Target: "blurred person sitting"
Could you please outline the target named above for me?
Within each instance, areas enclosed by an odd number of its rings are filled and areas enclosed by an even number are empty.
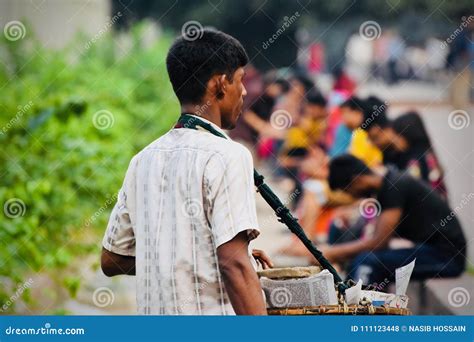
[[[384,114],[386,107],[383,103],[374,97],[370,97],[366,100],[353,96],[341,104],[341,111],[343,123],[342,126],[347,128],[351,134],[350,141],[346,149],[333,154],[333,156],[342,154],[349,153],[362,160],[368,165],[372,167],[380,167],[382,164],[382,152],[373,144],[369,140],[366,132],[359,127],[364,124],[365,113],[375,111]],[[364,235],[365,231],[372,229],[373,223],[371,219],[360,215],[357,207],[357,203],[344,208],[338,208],[333,221],[330,225],[328,239],[328,244],[338,244],[357,239]]]
[[[302,113],[306,93],[314,88],[314,83],[309,79],[303,76],[293,76],[284,86],[284,91],[277,100],[271,111],[268,124],[262,120],[258,120],[256,116],[252,115],[247,115],[245,120],[250,122],[254,129],[258,131],[260,139],[259,144],[265,146],[267,150],[266,154],[270,155],[277,155],[281,148],[289,128],[297,124]],[[288,88],[286,89],[287,84]]]
[[[329,158],[322,148],[315,146],[310,146],[304,159],[300,165],[300,170],[303,175],[304,179],[302,184],[303,194],[297,209],[297,215],[304,230],[311,240],[318,242],[326,242],[329,227],[334,215],[334,208],[341,205],[352,203],[353,199],[348,195],[340,191],[332,191],[329,186],[327,180],[329,172]],[[297,256],[304,256],[308,255],[307,249],[295,235],[290,243],[281,249],[280,252],[288,255]]]
[[[279,164],[285,171],[285,175],[294,182],[294,187],[292,191],[295,195],[293,199],[294,208],[298,203],[302,193],[301,179],[299,173],[301,164],[307,154],[310,147],[315,146],[322,140],[327,125],[326,121],[327,117],[326,105],[328,101],[318,92],[312,91],[306,97],[301,117],[297,125],[289,128],[278,157]]]
[[[347,152],[361,159],[370,166],[376,166],[382,164],[382,154],[380,150],[369,141],[366,132],[358,128],[363,124],[364,118],[364,111],[367,105],[367,102],[358,97],[353,96],[341,104],[342,123],[352,134],[350,138],[350,141],[346,149],[340,148],[340,150],[332,153],[332,156],[336,156]]]
[[[338,138],[338,142],[350,141],[351,132],[345,126],[340,124],[342,122],[340,104],[342,103],[352,96],[357,86],[357,85],[348,75],[345,69],[341,67],[335,67],[333,71],[333,85],[328,97],[328,109],[329,113],[328,120],[328,126],[325,135],[325,145],[329,150],[329,154],[332,158],[333,153],[343,149],[345,150],[347,146],[342,148],[334,146],[335,138],[336,136],[340,137],[341,132],[338,130],[345,130],[342,133],[346,133],[347,138],[345,140]]]
[[[257,142],[259,134],[265,131],[269,123],[269,120],[274,106],[279,97],[285,94],[289,88],[289,83],[283,79],[276,79],[271,72],[270,74],[265,74],[264,81],[264,91],[250,106],[248,110],[243,114],[243,118],[248,125],[252,128],[252,142]]]
[[[290,87],[288,92],[277,103],[274,109],[274,112],[279,111],[283,111],[279,113],[289,114],[289,120],[286,120],[287,126],[281,128],[275,117],[275,123],[274,128],[281,132],[276,136],[283,138],[286,134],[285,128],[289,128],[290,126],[297,125],[303,112],[303,108],[307,94],[315,88],[313,81],[304,75],[298,74],[291,77],[289,81]]]
[[[250,64],[245,67],[245,72],[244,85],[247,90],[247,95],[244,99],[243,108],[243,115],[261,95],[264,91],[264,85],[263,78],[259,70],[254,65]],[[253,139],[254,135],[253,129],[248,125],[246,121],[242,119],[237,121],[236,126],[233,130],[229,131],[229,136],[234,140],[245,145],[253,154],[254,150],[253,147],[255,143]]]
[[[277,156],[281,154],[280,152],[283,146],[289,128],[298,125],[301,116],[304,108],[306,94],[314,89],[314,83],[304,75],[298,74],[291,77],[289,81],[290,86],[289,91],[280,98],[273,109],[270,119],[270,123],[262,133],[262,139],[270,141],[272,150],[270,154],[273,165],[274,175],[277,177],[282,177],[283,184],[285,188],[293,188],[293,183],[291,179],[295,177],[291,172],[280,165]]]
[[[388,121],[385,113],[387,105],[377,97],[371,96],[365,101],[364,114],[364,120],[361,126],[368,134],[369,138],[383,153],[383,164],[392,165],[402,172],[407,172],[416,178],[421,179],[429,184],[432,188],[437,190],[442,197],[446,199],[446,190],[442,177],[442,171],[432,149],[426,130],[421,119],[417,113],[409,113],[400,117],[393,122]],[[336,218],[330,228],[328,243],[333,244],[338,244],[358,239],[373,229],[374,220],[358,215],[358,208],[341,208],[335,216]],[[397,239],[393,244],[404,245],[410,245],[407,240]]]
[[[392,121],[388,120],[385,114],[372,115],[366,114],[366,118],[362,127],[368,134],[369,138],[373,144],[383,151],[383,162],[387,165],[392,164],[401,171],[407,172],[415,178],[423,180],[439,193],[443,198],[447,199],[447,190],[445,185],[443,171],[431,143],[428,133],[420,116],[417,112],[412,111],[404,114]]]
[[[293,158],[296,157],[302,157],[306,155],[309,147],[318,144],[322,139],[327,125],[326,121],[327,117],[327,112],[326,107],[327,101],[319,92],[313,92],[307,95],[304,105],[303,112],[298,124],[288,129],[283,146],[282,156],[280,159],[281,165],[285,167],[295,167],[300,165],[301,161],[299,158]]]
[[[406,264],[416,258],[412,279],[425,279],[431,277],[457,277],[465,270],[466,240],[460,224],[454,212],[437,192],[435,192],[423,182],[414,178],[407,174],[402,174],[394,168],[385,168],[381,173],[371,169],[362,160],[350,155],[343,155],[333,159],[330,164],[329,183],[332,190],[341,189],[355,198],[363,198],[375,208],[375,228],[372,234],[361,239],[337,245],[320,247],[322,251],[329,260],[336,262],[353,259],[348,271],[348,277],[356,281],[361,278],[365,284],[378,283],[386,278],[393,280],[395,269]],[[394,235],[410,240],[415,244],[413,248],[392,249],[388,248],[388,242]],[[366,204],[360,207],[362,213],[374,214]]]
[[[367,106],[372,106],[372,102],[368,103],[367,101],[356,97],[352,97],[346,101],[341,105],[343,123],[352,131],[352,136],[348,152],[349,153],[362,160],[371,167],[379,165],[382,163],[382,154],[380,150],[370,142],[366,133],[360,127],[364,118],[364,113],[367,109]]]

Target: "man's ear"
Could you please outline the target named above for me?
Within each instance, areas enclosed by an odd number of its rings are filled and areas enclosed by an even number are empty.
[[[220,100],[224,97],[226,90],[227,76],[224,74],[220,75],[217,75],[215,79],[215,85],[216,83],[215,90],[216,88],[215,94],[217,99]]]

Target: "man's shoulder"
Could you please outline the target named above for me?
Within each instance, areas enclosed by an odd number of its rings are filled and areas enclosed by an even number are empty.
[[[183,128],[178,130],[171,130],[151,143],[139,152],[135,157],[135,159],[139,159],[145,154],[150,151],[166,151],[189,150],[194,151],[197,153],[203,153],[211,155],[217,155],[226,160],[236,158],[251,158],[251,153],[245,146],[232,140],[216,136],[210,133],[206,132]]]
[[[242,144],[235,141],[229,139],[225,139],[213,136],[214,138],[218,139],[213,146],[216,152],[223,153],[228,155],[233,154],[251,156],[250,151],[243,145]]]
[[[211,145],[209,149],[211,153],[211,157],[219,159],[225,161],[226,164],[239,163],[243,163],[253,165],[252,156],[249,150],[243,145],[239,143],[232,140],[222,138],[213,136],[216,140]]]
[[[385,170],[381,172],[383,172],[383,181],[382,186],[378,194],[377,199],[381,202],[385,202],[386,199],[390,200],[396,194],[399,198],[401,190],[405,188],[406,179],[404,174],[400,172],[397,168],[391,165],[385,166]]]

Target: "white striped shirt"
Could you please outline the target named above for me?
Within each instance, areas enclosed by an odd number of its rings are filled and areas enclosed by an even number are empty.
[[[218,246],[229,241],[240,232],[246,230],[251,240],[259,234],[257,221],[253,180],[253,164],[250,152],[240,144],[213,135],[204,131],[185,128],[171,130],[145,148],[132,159],[127,172],[115,206],[112,212],[103,241],[103,247],[114,253],[136,257],[137,304],[139,314],[160,314],[221,315],[234,314],[219,271],[216,251]],[[223,133],[219,127],[211,123],[218,130]],[[249,249],[249,258],[254,262]]]

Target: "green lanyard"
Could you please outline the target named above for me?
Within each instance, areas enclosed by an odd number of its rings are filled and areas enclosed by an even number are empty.
[[[257,189],[257,190],[268,204],[272,207],[279,221],[285,224],[291,232],[295,234],[315,258],[322,267],[332,273],[336,286],[338,287],[339,293],[343,295],[348,286],[343,281],[335,269],[331,264],[315,246],[307,236],[295,217],[291,214],[289,209],[284,205],[271,189],[264,181],[264,177],[261,175],[254,169],[254,183]],[[227,137],[216,129],[210,124],[205,122],[194,115],[183,113],[176,124],[175,128],[182,128],[197,129],[199,127],[214,135],[227,139]]]

